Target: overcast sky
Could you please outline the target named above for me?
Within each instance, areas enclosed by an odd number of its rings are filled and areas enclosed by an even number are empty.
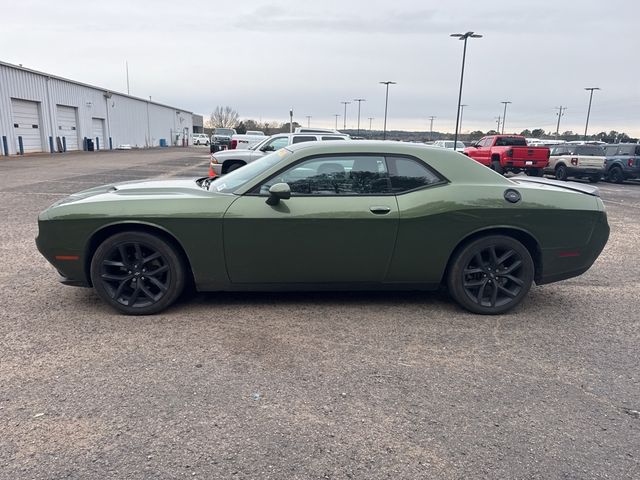
[[[0,60],[126,93],[125,61],[129,61],[130,94],[207,115],[218,105],[228,105],[237,110],[242,118],[287,122],[289,109],[294,108],[294,120],[306,125],[309,114],[312,126],[333,127],[336,114],[344,114],[342,102],[362,97],[361,128],[368,128],[368,117],[374,117],[373,129],[381,129],[384,115],[384,86],[377,83],[388,79],[399,83],[390,87],[387,129],[429,130],[428,116],[435,115],[434,131],[454,130],[463,43],[448,35],[472,30],[484,37],[469,40],[463,92],[464,114],[462,131],[495,129],[497,116],[503,114],[502,100],[512,101],[507,110],[506,131],[540,128],[556,131],[556,106],[567,107],[559,130],[584,131],[589,96],[584,87],[601,87],[594,95],[588,132],[616,130],[640,136],[640,2],[636,0],[539,0],[533,1],[477,0],[386,0],[260,1],[70,0],[55,3],[48,0],[2,0],[4,21],[0,32]],[[357,102],[347,108],[347,128],[356,128]]]

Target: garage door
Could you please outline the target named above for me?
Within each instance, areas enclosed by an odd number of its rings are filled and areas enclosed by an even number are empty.
[[[66,151],[73,151],[78,150],[79,141],[78,140],[77,121],[76,108],[67,106],[57,105],[57,109],[56,113],[58,126],[57,130],[57,134],[66,146]]]
[[[104,120],[99,118],[92,118],[92,123],[93,139],[96,149],[105,149],[104,136]]]
[[[15,137],[16,151],[19,151],[19,141],[18,137],[22,137],[24,152],[39,152],[43,151],[42,147],[41,126],[38,103],[29,101],[15,99],[11,99]]]

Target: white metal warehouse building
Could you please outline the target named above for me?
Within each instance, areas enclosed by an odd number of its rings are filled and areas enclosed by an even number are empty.
[[[66,151],[115,149],[122,145],[142,148],[166,145],[181,145],[188,140],[193,132],[193,112],[70,80],[6,63],[0,61],[0,155],[11,155],[35,152],[62,152]]]

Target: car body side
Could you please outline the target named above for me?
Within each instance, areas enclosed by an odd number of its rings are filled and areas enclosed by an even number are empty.
[[[453,254],[467,242],[488,233],[504,233],[520,240],[530,252],[536,265],[535,283],[544,284],[581,274],[591,266],[606,243],[609,231],[602,201],[596,196],[575,193],[552,186],[537,186],[509,180],[457,153],[437,148],[370,142],[358,144],[358,151],[381,155],[407,155],[425,162],[449,182],[386,197],[398,213],[394,218],[377,217],[370,221],[386,222],[392,232],[390,253],[382,280],[356,282],[367,288],[435,289],[441,284]],[[278,245],[279,238],[261,238],[256,235],[255,222],[246,222],[238,228],[230,228],[239,218],[228,213],[235,203],[248,197],[254,187],[285,167],[320,152],[327,155],[326,142],[322,149],[311,144],[288,147],[293,151],[284,164],[275,165],[229,195],[204,190],[188,179],[159,182],[156,189],[137,188],[135,183],[91,189],[61,202],[40,215],[38,248],[71,285],[90,286],[89,267],[92,256],[100,242],[116,232],[132,230],[152,231],[174,245],[190,268],[197,289],[202,291],[340,288],[344,284],[356,288],[352,279],[338,275],[321,285],[283,281],[277,269],[268,272],[269,282],[233,282],[229,274],[229,255],[236,243],[249,241],[266,255],[287,254],[269,246]],[[259,219],[278,217],[283,222],[298,220],[310,224],[322,219],[287,215],[287,205],[312,208],[318,197],[296,196],[284,202],[280,212],[265,203],[265,197],[255,196],[249,218],[254,212]],[[323,238],[306,238],[297,231],[282,229],[280,238],[289,240],[296,235],[295,244],[314,245]],[[347,154],[354,149],[345,142],[330,142],[332,154]],[[364,197],[335,196],[335,205],[349,206]],[[503,195],[509,188],[518,191],[523,199],[515,204],[507,202]],[[352,240],[366,248],[372,239],[364,232]],[[248,265],[244,268],[252,269],[264,277],[263,265]],[[347,267],[357,265],[356,258],[344,258]],[[326,235],[341,235],[337,228]],[[341,219],[349,223],[349,214]],[[312,247],[308,253],[313,259]]]

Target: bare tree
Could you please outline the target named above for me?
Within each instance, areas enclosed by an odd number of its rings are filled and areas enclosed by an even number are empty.
[[[239,120],[239,115],[235,110],[228,106],[223,107],[217,106],[210,116],[209,123],[212,128],[234,128],[238,124]]]

